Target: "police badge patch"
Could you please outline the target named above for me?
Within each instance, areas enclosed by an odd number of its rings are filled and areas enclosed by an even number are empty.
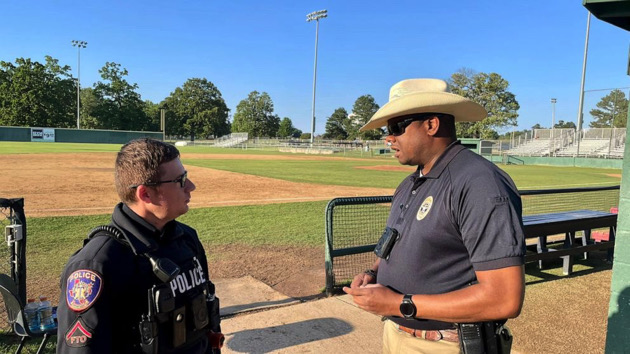
[[[433,200],[432,196],[428,196],[422,203],[418,210],[416,218],[419,221],[424,219],[429,212],[432,206]]]
[[[89,270],[77,270],[70,275],[67,280],[66,298],[68,306],[70,309],[76,312],[81,312],[87,310],[96,300],[100,294],[103,282],[101,276],[96,272]]]

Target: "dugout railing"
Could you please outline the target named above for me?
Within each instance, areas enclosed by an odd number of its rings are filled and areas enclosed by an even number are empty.
[[[331,295],[342,286],[347,285],[355,275],[371,267],[375,259],[373,251],[380,236],[385,227],[392,199],[392,196],[376,196],[372,197],[359,197],[335,198],[327,204],[325,213],[326,223],[325,265],[326,273],[326,294]],[[523,216],[529,215],[586,209],[604,212],[609,212],[619,204],[619,192],[620,186],[535,190],[527,190],[519,191],[522,199],[523,209]]]
[[[24,198],[5,199],[0,197],[0,224],[4,237],[4,241],[0,247],[0,273],[10,276],[16,286],[19,298],[22,303],[26,303],[26,253],[27,225],[24,210]],[[0,332],[5,333],[11,331],[11,327],[7,319],[6,308],[0,296]]]

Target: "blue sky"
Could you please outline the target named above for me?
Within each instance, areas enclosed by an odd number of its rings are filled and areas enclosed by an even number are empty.
[[[139,1],[39,1],[0,0],[0,60],[14,62],[19,56],[43,62],[48,54],[71,68],[76,76],[77,48],[71,45],[72,39],[88,41],[87,49],[81,49],[81,81],[83,88],[101,80],[98,71],[107,61],[119,63],[130,72],[127,81],[138,84],[141,97],[158,103],[190,77],[205,78],[217,85],[233,115],[238,103],[254,90],[267,92],[274,102],[276,115],[291,118],[297,128],[310,133],[316,22],[306,22],[306,13],[327,8],[329,17],[320,20],[316,104],[316,134],[324,133],[326,120],[338,106],[351,111],[354,102],[360,95],[371,94],[382,107],[387,101],[390,86],[400,80],[415,77],[448,78],[462,67],[481,72],[496,72],[507,80],[520,105],[518,129],[526,129],[537,123],[549,128],[552,117],[551,97],[557,99],[555,120],[577,121],[587,13],[580,0],[474,1],[363,0],[311,1],[280,0],[270,1]],[[585,89],[584,128],[591,119],[588,112],[608,91],[597,90],[630,87],[627,71],[630,37],[628,32],[603,22],[593,16],[591,22]]]

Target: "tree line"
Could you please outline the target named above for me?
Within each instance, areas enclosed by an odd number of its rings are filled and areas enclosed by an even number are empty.
[[[255,137],[311,137],[295,127],[289,117],[280,118],[274,111],[273,101],[266,92],[253,91],[238,104],[231,123],[228,108],[218,88],[206,78],[190,78],[159,103],[141,99],[137,84],[127,82],[128,71],[118,63],[108,62],[98,71],[101,79],[92,86],[80,89],[80,128],[143,131],[160,131],[160,109],[166,110],[166,135],[204,139],[218,137],[234,132],[246,132]],[[76,95],[78,82],[70,73],[70,67],[60,65],[57,59],[47,56],[44,63],[18,57],[14,63],[0,61],[0,126],[56,127],[63,128],[76,127]],[[488,112],[488,117],[482,121],[457,123],[457,135],[463,138],[498,139],[500,132],[517,125],[519,105],[514,94],[508,90],[509,82],[497,73],[479,73],[469,69],[461,69],[447,80],[453,93],[461,95],[481,104]],[[359,128],[365,124],[380,107],[369,93],[356,99],[350,113],[343,107],[336,108],[327,119],[323,138],[338,140],[378,140],[386,134],[382,128],[360,133]],[[593,117],[590,127],[626,127],[628,100],[622,91],[614,90],[604,97],[590,113]],[[570,127],[573,123],[560,120],[555,128]]]
[[[497,131],[516,125],[517,121],[519,105],[514,94],[508,90],[509,82],[496,73],[478,73],[468,69],[461,69],[450,77],[447,81],[450,87],[451,92],[470,99],[484,106],[488,112],[488,118],[478,122],[462,122],[456,123],[457,137],[464,138],[496,139],[498,135]],[[384,129],[380,129],[359,133],[358,129],[368,122],[372,115],[380,108],[371,95],[363,95],[356,100],[350,115],[344,107],[337,108],[327,120],[325,138],[336,139],[354,139],[379,140],[385,133]]]
[[[274,112],[273,102],[267,93],[254,91],[238,104],[233,123],[229,121],[229,110],[218,88],[206,78],[191,78],[175,89],[165,99],[158,103],[142,99],[138,91],[138,84],[127,81],[128,71],[116,62],[107,62],[99,71],[101,79],[92,86],[80,89],[80,128],[85,129],[98,129],[144,131],[161,131],[160,112],[164,108],[166,119],[166,134],[173,136],[188,136],[202,139],[219,137],[233,132],[248,132],[251,136],[270,137],[300,137],[302,132],[294,127],[290,118],[286,117],[281,120]],[[70,67],[60,65],[57,59],[47,56],[44,63],[18,57],[14,63],[0,60],[0,126],[13,126],[67,128],[76,127],[77,95],[78,82],[70,73]]]

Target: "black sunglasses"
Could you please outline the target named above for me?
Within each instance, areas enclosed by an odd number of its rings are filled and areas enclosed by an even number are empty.
[[[395,122],[388,122],[387,129],[388,135],[399,136],[405,133],[405,129],[414,121],[422,121],[440,115],[431,113],[432,114],[413,115],[409,118],[398,120]]]
[[[186,171],[181,175],[173,180],[169,180],[154,182],[148,182],[130,186],[129,188],[136,188],[140,185],[151,186],[155,186],[166,183],[179,183],[182,189],[183,187],[184,189],[187,179],[187,171]]]

